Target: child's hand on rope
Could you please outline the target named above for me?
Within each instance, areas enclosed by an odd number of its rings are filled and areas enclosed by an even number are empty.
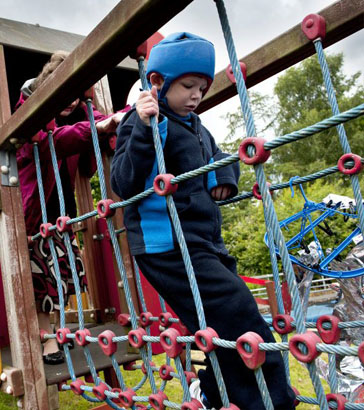
[[[156,115],[158,118],[159,114],[158,95],[157,89],[154,85],[150,91],[142,91],[136,103],[136,110],[141,120],[148,126],[150,126],[150,117]]]
[[[211,191],[211,195],[213,199],[218,200],[224,200],[229,197],[231,193],[231,189],[229,185],[219,185],[221,186],[214,187]]]
[[[96,123],[96,128],[98,132],[99,136],[101,134],[106,134],[115,133],[117,127],[120,122],[125,114],[126,113],[118,112],[107,118]]]

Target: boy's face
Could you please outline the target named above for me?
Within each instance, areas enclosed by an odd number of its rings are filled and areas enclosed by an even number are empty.
[[[177,114],[181,116],[186,116],[197,108],[202,98],[203,92],[207,86],[207,81],[204,77],[200,77],[195,75],[189,75],[178,78],[177,80],[173,81],[166,94],[166,99],[167,97],[169,107]]]

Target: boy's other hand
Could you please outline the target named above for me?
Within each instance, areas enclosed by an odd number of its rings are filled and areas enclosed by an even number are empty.
[[[229,197],[231,193],[231,189],[229,185],[219,185],[221,186],[214,187],[211,191],[211,195],[213,199],[218,200],[224,200]]]
[[[153,86],[150,91],[142,91],[136,103],[136,110],[141,120],[148,126],[150,126],[150,117],[156,115],[157,117],[159,116],[158,93],[156,86]]]
[[[125,114],[126,113],[118,112],[107,118],[103,120],[96,123],[96,128],[98,132],[98,134],[102,134],[115,133],[117,127],[120,122]]]

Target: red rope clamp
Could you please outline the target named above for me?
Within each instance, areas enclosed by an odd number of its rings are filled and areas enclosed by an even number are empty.
[[[159,374],[162,380],[164,380],[168,381],[172,379],[173,379],[173,376],[170,374],[176,370],[171,366],[166,364],[163,364],[159,369]]]
[[[265,351],[259,349],[259,344],[264,342],[262,337],[256,333],[252,332],[247,332],[238,338],[236,342],[236,346],[237,350],[244,362],[246,366],[250,369],[254,370],[260,367],[265,361],[266,356]],[[249,351],[248,351],[245,344],[249,345]]]
[[[104,200],[100,200],[97,205],[97,210],[98,214],[101,218],[105,218],[110,217],[114,215],[116,210],[110,208],[110,205],[114,203],[115,202],[111,199],[106,199]]]
[[[160,391],[158,393],[150,395],[148,399],[151,406],[156,410],[164,410],[165,408],[165,406],[163,402],[164,400],[168,400],[168,398],[164,392]]]
[[[86,340],[87,335],[88,336],[91,337],[91,334],[89,329],[83,329],[81,330],[77,330],[75,333],[75,339],[78,345],[81,346],[85,346],[89,344],[90,342]]]
[[[298,395],[299,397],[300,393],[297,388],[296,388],[293,386],[291,386],[291,387],[294,392],[296,396],[296,399],[294,400],[294,404],[296,408],[300,403],[300,402],[297,398]]]
[[[69,223],[67,226],[67,222],[71,219],[69,216],[61,216],[57,218],[56,223],[56,227],[58,231],[59,232],[63,233],[63,232],[72,230],[72,227]]]
[[[214,345],[212,340],[214,337],[219,338],[218,334],[217,333],[213,328],[207,327],[207,328],[202,330],[198,330],[195,334],[195,342],[198,348],[202,351],[206,353],[210,352],[216,349],[217,347],[218,346]]]
[[[119,314],[117,319],[119,324],[122,326],[129,326],[131,325],[130,314],[128,313],[122,313],[120,314]]]
[[[87,90],[85,91],[83,96],[84,100],[90,99],[93,100],[94,98],[94,86],[92,86]]]
[[[362,168],[361,157],[358,155],[350,153],[349,153],[342,155],[338,161],[337,165],[340,172],[347,175],[352,175],[360,173]],[[350,160],[354,161],[354,165],[351,169],[345,168],[345,163]]]
[[[308,14],[303,20],[301,24],[301,28],[306,37],[310,40],[314,40],[319,38],[324,39],[326,34],[326,23],[325,19],[321,16],[317,14]]]
[[[248,165],[254,165],[264,163],[267,161],[270,156],[271,152],[264,149],[264,145],[266,141],[263,137],[249,137],[248,138],[244,138],[240,145],[239,150],[239,156],[241,161]],[[248,154],[248,149],[251,145],[255,147],[255,153],[252,158]]]
[[[259,199],[257,200],[262,200],[262,196],[259,189],[259,185],[257,182],[253,185],[252,192],[255,198]],[[266,184],[267,188],[271,195],[272,195],[272,191],[269,190],[269,188],[271,185],[271,183],[267,182]]]
[[[69,328],[61,328],[56,331],[56,338],[58,343],[62,345],[68,343],[69,339],[68,341],[67,335],[70,334],[71,334],[71,332]]]
[[[178,188],[178,184],[173,184],[172,185],[171,180],[175,178],[175,176],[171,174],[160,174],[155,177],[153,184],[153,187],[156,194],[160,196],[166,196],[170,194],[172,194],[176,192]]]
[[[190,402],[186,402],[182,403],[181,408],[181,410],[195,410],[202,409],[203,407],[203,406],[200,402],[200,401],[194,398],[192,398]]]
[[[231,64],[229,64],[226,69],[225,72],[227,76],[231,83],[236,84],[236,80],[233,72]],[[247,68],[245,63],[243,62],[239,62],[240,68],[243,75],[244,81],[246,81],[247,75]]]
[[[195,373],[191,371],[184,371],[184,372],[188,386],[189,385],[191,384],[193,379],[197,379],[197,377]]]
[[[272,325],[276,332],[280,334],[287,334],[293,331],[294,327],[293,329],[292,323],[294,320],[290,315],[284,314],[277,314],[273,319]],[[284,322],[283,324],[281,323]]]
[[[46,341],[45,336],[46,335],[50,334],[45,330],[44,329],[40,329],[40,339],[41,343],[44,343]]]
[[[329,403],[329,410],[330,409],[345,410],[345,403],[349,402],[348,401],[343,395],[339,394],[330,393],[326,395],[326,400],[329,402],[330,400],[335,402],[337,406],[335,407],[331,407]]]
[[[53,231],[50,231],[50,229],[52,226],[52,224],[50,223],[40,224],[40,235],[45,239],[49,237],[53,236]]]
[[[147,41],[145,41],[137,47],[137,49],[133,51],[129,54],[130,58],[137,60],[138,60],[141,58],[146,58],[148,50],[148,45]]]
[[[122,405],[127,408],[131,408],[134,404],[133,396],[136,396],[136,394],[134,390],[130,388],[127,388],[127,389],[119,394],[119,398]]]
[[[106,383],[100,382],[101,383],[97,386],[94,386],[92,389],[93,394],[100,400],[104,401],[107,397],[105,393],[109,388],[108,387]]]
[[[132,347],[136,348],[140,348],[146,344],[146,341],[143,340],[143,336],[147,336],[145,329],[141,328],[137,328],[139,329],[132,330],[128,333],[128,337],[129,343]]]
[[[84,381],[80,379],[76,379],[76,380],[70,383],[70,387],[74,394],[78,395],[82,395],[84,391],[81,388],[81,386],[85,386],[85,385]]]
[[[151,319],[153,316],[151,312],[144,312],[140,314],[139,321],[141,326],[145,328],[153,324],[153,322]]]
[[[105,331],[98,335],[98,342],[103,351],[105,355],[110,356],[114,354],[116,352],[117,348],[117,343],[112,340],[115,336],[116,337],[115,333],[109,330],[105,330]]]
[[[328,344],[332,344],[337,343],[340,338],[340,331],[339,326],[340,320],[336,316],[330,315],[323,315],[318,318],[316,325],[321,338],[324,342]],[[330,329],[324,329],[323,324],[328,323],[332,326],[331,327]]]
[[[169,328],[161,333],[160,336],[160,343],[163,349],[169,357],[174,358],[180,355],[183,349],[182,344],[177,341],[177,337],[181,336],[179,332],[179,331],[174,328]]]
[[[319,336],[314,333],[309,331],[303,334],[299,334],[295,335],[290,339],[289,344],[289,349],[293,356],[298,360],[304,363],[310,363],[318,357],[322,353],[316,350],[316,345],[322,342]],[[307,349],[307,353],[303,353],[299,348],[299,344],[303,344]]]
[[[164,312],[159,315],[159,324],[164,327],[166,328],[172,325],[172,323],[169,319],[173,318],[172,314],[169,312]]]
[[[112,387],[111,392],[118,394],[118,397],[114,398],[109,397],[111,401],[116,404],[120,404],[121,402],[120,397],[120,393],[122,393],[122,390],[119,388],[113,388]]]
[[[143,362],[141,366],[141,370],[144,375],[147,375],[147,369],[144,362]],[[151,361],[149,361],[149,366],[151,367],[155,367],[155,363]]]
[[[136,365],[136,362],[134,361],[129,362],[123,363],[123,369],[127,371],[133,371],[135,370],[134,365]]]
[[[364,365],[364,342],[363,342],[359,345],[358,350],[358,356],[360,360],[362,365]]]
[[[53,132],[56,127],[56,124],[55,119],[53,119],[49,122],[48,122],[44,128],[44,131],[48,132],[51,131]]]

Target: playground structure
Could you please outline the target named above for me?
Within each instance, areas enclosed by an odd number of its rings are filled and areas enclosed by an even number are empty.
[[[13,369],[8,375],[6,392],[19,396],[24,409],[51,409],[46,386],[65,379],[52,380],[45,374],[42,361],[34,301],[25,230],[15,162],[15,149],[27,138],[31,138],[65,106],[90,87],[118,63],[125,58],[191,1],[134,1],[121,2],[73,52],[56,73],[48,87],[39,89],[30,100],[11,116],[8,90],[19,89],[19,79],[16,85],[8,84],[11,60],[11,54],[4,43],[0,53],[1,167],[6,166],[8,171],[2,173],[0,231],[3,240],[1,244],[1,264],[11,347]],[[86,268],[88,272],[92,310],[87,318],[82,311],[82,303],[78,300],[78,343],[83,346],[90,364],[92,360],[87,352],[88,344],[98,347],[110,358],[108,366],[90,366],[94,388],[82,384],[72,370],[72,362],[67,361],[71,384],[59,385],[62,390],[70,389],[90,399],[89,391],[113,408],[120,408],[116,401],[127,407],[136,402],[149,402],[155,409],[163,409],[165,405],[177,408],[163,393],[155,390],[152,367],[149,362],[151,343],[161,342],[169,358],[175,358],[177,372],[172,371],[172,376],[179,378],[184,388],[184,408],[197,408],[190,400],[186,383],[192,376],[183,372],[178,354],[181,342],[190,346],[196,336],[183,336],[167,329],[165,334],[156,337],[148,335],[148,325],[158,319],[147,314],[140,287],[138,271],[129,255],[124,232],[118,232],[123,225],[120,208],[127,206],[127,201],[121,202],[113,196],[107,183],[110,159],[103,153],[103,164],[95,141],[102,195],[97,211],[93,209],[88,181],[79,181],[77,185],[77,198],[85,198],[84,202],[78,203],[80,217],[64,223],[83,231]],[[314,358],[322,352],[329,352],[330,366],[335,366],[335,354],[358,355],[363,363],[363,346],[343,348],[335,345],[342,324],[335,322],[330,316],[322,319],[320,331],[321,338],[310,336],[300,312],[294,275],[289,256],[280,232],[266,184],[262,163],[267,160],[269,151],[337,124],[345,155],[338,166],[294,181],[295,185],[336,172],[351,174],[356,201],[360,228],[364,222],[364,218],[357,174],[360,170],[362,159],[351,154],[340,124],[364,113],[363,104],[341,115],[333,100],[333,117],[311,127],[276,139],[269,143],[255,137],[254,125],[240,67],[236,57],[223,2],[216,0],[223,28],[235,81],[223,71],[217,74],[216,79],[199,108],[201,112],[239,93],[247,126],[248,137],[242,145],[240,153],[197,171],[203,173],[242,159],[245,163],[254,165],[260,192],[254,191],[254,195],[263,199],[273,270],[275,276],[279,315],[275,317],[275,327],[282,335],[282,342],[273,347],[260,342],[257,338],[225,342],[206,329],[206,324],[202,323],[200,336],[208,344],[197,343],[199,348],[209,354],[212,361],[215,348],[237,347],[242,359],[253,365],[261,387],[260,365],[264,359],[264,352],[270,348],[281,350],[286,358],[289,350],[299,361],[307,363],[317,397],[307,398],[297,395],[300,401],[316,404],[322,409],[329,409],[328,401],[336,403],[336,408],[364,408],[359,404],[345,404],[346,399],[337,392],[337,383],[334,376],[330,384],[331,395],[326,398],[315,370]],[[250,87],[314,53],[315,48],[324,67],[323,48],[363,28],[364,22],[364,2],[340,1],[318,13],[324,18],[324,23],[316,16],[306,20],[306,34],[297,26],[250,55],[240,59],[247,67],[246,86]],[[144,373],[151,385],[151,395],[145,399],[126,387],[118,368],[121,363],[130,363],[140,355],[127,352],[126,345],[128,341],[134,348],[139,348],[144,362]],[[129,89],[137,77],[137,63],[130,63],[129,67],[122,66],[120,76],[129,76],[123,91],[117,90],[121,98],[116,104],[107,89],[106,80],[102,82],[103,105],[105,113],[120,108]],[[284,314],[279,289],[278,268],[274,243],[278,244],[296,314],[294,323]],[[127,306],[130,314],[119,316],[119,323],[129,326],[129,315],[133,331],[118,336],[109,332],[112,325],[96,327],[96,337],[85,330],[83,318],[99,324],[111,319],[110,314],[125,312]],[[114,248],[114,252],[121,277],[112,277],[115,272],[102,257],[110,247],[110,238]],[[74,320],[66,316],[59,336],[60,342],[76,336],[63,325]],[[106,371],[106,385],[97,378],[96,370],[113,368],[115,373]],[[188,179],[192,175],[182,175],[163,182],[173,185]],[[160,318],[164,325],[178,321],[164,311]],[[143,58],[137,54],[142,83],[146,86],[143,76]],[[225,393],[222,398],[225,408],[234,408]],[[294,327],[297,333],[288,345],[287,335]],[[266,409],[273,409],[269,396],[264,394]],[[102,270],[109,272],[106,282],[96,273]],[[239,200],[252,197],[253,193],[245,193],[233,200]],[[249,147],[255,145],[256,155],[249,155]],[[271,190],[284,188],[284,183],[279,186],[270,186]],[[102,233],[102,249],[96,240]],[[165,340],[174,338],[172,349]],[[352,323],[345,326],[363,326],[363,323]],[[116,358],[116,345],[122,356]],[[307,347],[306,352],[298,346],[302,343]],[[110,391],[108,385],[122,390]],[[124,329],[115,323],[112,329]],[[163,159],[159,157],[163,174]],[[126,293],[114,292],[122,288]],[[66,357],[70,357],[65,345]],[[312,33],[317,26],[320,31]],[[158,136],[154,140],[158,147]],[[122,246],[120,250],[117,234]],[[328,73],[324,79],[329,82]]]

